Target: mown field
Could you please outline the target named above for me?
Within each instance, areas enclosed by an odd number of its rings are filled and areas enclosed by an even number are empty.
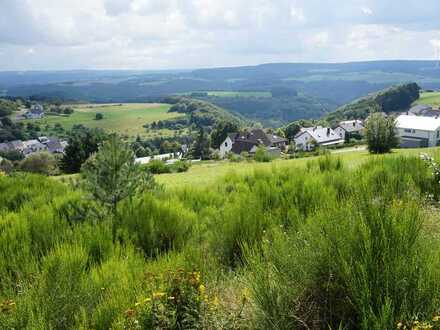
[[[423,104],[430,105],[434,107],[440,107],[440,92],[424,92],[426,93],[421,93],[420,99],[414,103],[418,104]]]
[[[163,104],[133,103],[128,104],[105,104],[101,105],[93,104],[78,105],[72,106],[75,112],[69,116],[47,116],[40,120],[31,121],[39,124],[43,127],[48,124],[52,126],[59,123],[66,130],[71,129],[74,125],[81,124],[90,128],[101,128],[108,131],[130,136],[146,136],[149,134],[142,125],[155,121],[168,119],[177,117],[182,115],[175,113],[167,113],[171,105]],[[97,113],[103,114],[103,120],[96,120],[95,117]],[[173,131],[161,130],[160,133],[164,135],[169,135]]]
[[[386,156],[369,156],[363,151],[265,164],[217,164],[217,169],[209,163],[193,166],[190,184],[170,189],[180,176],[175,176],[165,188],[137,191],[110,210],[93,198],[85,187],[65,184],[41,176],[21,174],[0,177],[0,329],[274,329],[439,329],[440,274],[439,177],[434,175],[431,166],[419,157],[420,152],[427,152],[439,157],[439,148],[421,150],[400,150]],[[213,174],[221,169],[236,172],[221,178]]]

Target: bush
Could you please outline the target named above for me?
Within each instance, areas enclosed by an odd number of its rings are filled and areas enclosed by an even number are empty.
[[[325,196],[325,204],[319,203],[293,228],[286,227],[272,231],[259,250],[255,245],[248,251],[248,261],[251,266],[248,284],[252,290],[256,305],[257,328],[274,328],[281,329],[304,328],[393,329],[399,320],[411,320],[417,316],[426,319],[435,314],[439,297],[438,270],[440,259],[435,252],[439,243],[426,241],[422,228],[426,214],[418,208],[432,178],[418,159],[390,159],[369,163],[350,177],[343,171],[335,178],[334,173],[314,175],[325,186],[334,186]],[[402,174],[410,168],[414,168],[410,176]],[[402,168],[396,171],[396,164]]]
[[[95,118],[95,120],[102,120],[104,117],[102,113],[96,113]]]
[[[179,173],[186,172],[188,171],[191,165],[189,162],[183,161],[178,161],[171,165],[171,171]]]
[[[255,161],[260,162],[269,162],[272,160],[272,156],[270,155],[268,151],[261,147],[259,147],[255,153],[254,158]]]
[[[153,160],[149,162],[145,167],[150,173],[154,174],[158,174],[171,173],[171,168],[165,164],[166,163],[160,160]]]
[[[35,153],[30,155],[26,158],[20,162],[19,167],[20,170],[27,172],[42,174],[47,175],[51,175],[56,174],[58,169],[57,162],[55,158],[52,154],[45,152]]]
[[[148,195],[146,195],[141,198],[128,203],[125,203],[121,209],[120,220],[120,230],[128,233],[130,239],[136,246],[140,247],[147,256],[155,256],[172,249],[181,249],[188,239],[195,221],[195,215],[187,210],[176,200],[163,201],[159,201]]]

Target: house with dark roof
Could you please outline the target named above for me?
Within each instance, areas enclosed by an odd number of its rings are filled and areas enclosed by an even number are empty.
[[[328,127],[316,126],[315,127],[303,128],[298,132],[294,139],[296,145],[296,149],[300,150],[307,151],[313,150],[316,146],[320,146],[324,147],[340,145],[344,143],[344,139],[339,136],[335,131]]]
[[[42,105],[38,104],[32,104],[30,110],[25,113],[24,116],[27,119],[40,119],[44,117],[44,109]]]
[[[344,121],[340,122],[338,126],[334,129],[335,133],[345,140],[347,136],[351,137],[355,135],[362,136],[364,132],[365,129],[361,120],[350,120],[348,121]]]
[[[427,111],[428,111],[432,110],[432,106],[421,104],[417,105],[416,105],[409,109],[407,115],[422,116]]]
[[[229,153],[241,154],[242,152],[253,153],[257,150],[258,147],[263,147],[275,154],[280,152],[287,146],[288,140],[275,134],[266,133],[261,129],[254,129],[248,132],[234,133],[229,134],[220,146],[219,151],[220,157],[224,158]]]

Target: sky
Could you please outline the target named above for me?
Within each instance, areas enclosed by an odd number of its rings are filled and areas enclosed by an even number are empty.
[[[277,62],[339,62],[386,59],[434,59],[440,56],[440,0],[283,0],[0,0],[0,70],[132,69],[153,70],[249,65]]]

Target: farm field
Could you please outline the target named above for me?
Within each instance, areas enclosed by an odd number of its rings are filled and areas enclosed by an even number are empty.
[[[425,104],[430,105],[434,107],[440,107],[440,92],[424,92],[426,93],[421,93],[420,99],[415,102],[415,104]]]
[[[182,115],[175,113],[167,113],[171,105],[163,104],[141,103],[131,103],[129,104],[106,104],[98,105],[94,104],[74,105],[74,113],[69,116],[47,116],[43,119],[32,121],[40,124],[44,130],[44,125],[51,125],[60,124],[66,130],[71,129],[74,125],[81,124],[90,128],[101,128],[108,131],[130,136],[147,136],[148,134],[143,125],[155,121],[168,119],[177,117]],[[94,119],[97,113],[103,113],[103,119],[99,120]],[[173,131],[163,130],[161,135],[170,135]]]

